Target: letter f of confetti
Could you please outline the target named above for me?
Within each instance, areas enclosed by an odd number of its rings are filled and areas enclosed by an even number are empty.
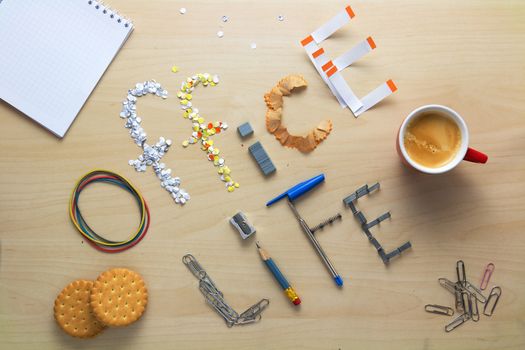
[[[230,176],[231,170],[225,164],[225,160],[220,155],[220,151],[218,147],[214,146],[214,141],[210,138],[228,128],[227,124],[219,121],[211,122],[207,122],[204,118],[200,116],[198,109],[193,107],[192,102],[192,93],[195,87],[200,84],[204,86],[214,86],[219,83],[219,79],[217,75],[212,76],[207,73],[203,74],[199,73],[191,77],[189,77],[181,84],[181,88],[177,95],[180,101],[181,109],[184,110],[184,118],[192,120],[192,127],[193,131],[191,136],[181,144],[186,147],[191,144],[195,144],[200,141],[202,150],[207,153],[207,159],[212,162],[217,167],[220,178],[225,184],[228,192],[232,192],[239,187],[239,183],[235,182]]]

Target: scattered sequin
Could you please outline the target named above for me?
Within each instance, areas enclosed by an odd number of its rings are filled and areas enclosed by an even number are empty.
[[[153,94],[164,99],[168,97],[168,92],[158,83],[154,80],[150,80],[142,83],[137,83],[134,88],[130,89],[126,98],[122,103],[123,107],[120,113],[120,117],[126,120],[125,126],[129,131],[131,137],[138,146],[142,148],[143,152],[137,159],[129,160],[129,165],[134,167],[137,172],[145,172],[148,166],[151,166],[161,183],[160,184],[172,197],[177,204],[183,204],[190,199],[190,195],[186,191],[180,187],[181,182],[180,178],[171,176],[172,170],[167,168],[161,160],[172,144],[171,140],[160,137],[158,142],[152,146],[146,143],[147,135],[141,125],[142,119],[137,115],[136,108],[137,97]]]
[[[221,38],[224,36],[224,32],[222,31],[218,31],[217,34],[218,37]]]
[[[229,20],[228,16],[222,16],[221,20],[223,21],[221,22],[227,22]]]
[[[185,14],[187,10],[185,9],[187,8],[182,7],[182,9],[181,7],[179,11],[180,13],[181,14]]]
[[[283,21],[284,20],[284,16],[282,15],[280,15],[276,18],[280,21]]]
[[[177,73],[179,70],[178,66],[174,66],[176,65],[172,66],[171,70],[173,73]]]
[[[191,77],[189,77],[182,83],[181,88],[177,95],[179,99],[184,118],[189,119],[192,123],[192,134],[187,140],[183,141],[182,146],[185,147],[198,142],[201,144],[201,148],[206,154],[206,158],[214,164],[218,169],[218,173],[221,179],[225,184],[227,191],[232,192],[239,187],[238,183],[233,181],[230,175],[231,171],[225,164],[225,160],[220,155],[220,150],[211,138],[213,136],[220,133],[228,128],[227,124],[220,121],[208,122],[199,114],[199,110],[191,105],[189,101],[193,98],[192,93],[195,87],[201,84],[205,87],[209,85],[214,86],[219,83],[219,77],[216,75],[211,75],[207,73],[199,73]]]
[[[250,45],[251,49],[256,49],[257,48],[257,44],[254,42],[253,41]]]

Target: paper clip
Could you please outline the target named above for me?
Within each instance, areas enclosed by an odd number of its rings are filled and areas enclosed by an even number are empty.
[[[473,285],[468,281],[466,281],[464,287],[465,291],[466,290],[475,297],[478,301],[482,303],[486,303],[487,299],[478,288]]]
[[[253,318],[256,316],[261,314],[262,312],[269,304],[270,303],[268,299],[261,299],[260,301],[255,304],[251,306],[242,313],[240,314],[240,318]]]
[[[493,287],[490,293],[486,303],[484,307],[484,311],[483,314],[487,316],[492,316],[492,315],[497,304],[501,296],[502,292],[501,288],[498,286],[494,286],[496,287]],[[492,306],[488,306],[491,305],[492,303]]]
[[[458,260],[460,261],[457,261],[456,269],[457,275],[457,281],[463,285],[464,287],[465,285],[467,280],[466,279],[465,265],[463,261],[462,260]]]
[[[454,315],[454,310],[450,307],[433,304],[429,304],[425,305],[425,311],[431,313],[437,314],[450,316]]]
[[[451,281],[446,278],[439,278],[438,280],[439,284],[450,292],[450,293],[455,294],[459,289],[459,287],[455,283]]]
[[[448,332],[452,331],[453,330],[461,325],[466,322],[469,318],[467,314],[463,314],[461,315],[452,321],[452,322],[445,326],[445,331]]]
[[[460,312],[464,312],[461,296],[461,292],[463,289],[459,283],[455,283],[445,278],[439,278],[438,281],[442,287],[446,289],[455,296],[455,307],[456,311]]]
[[[455,307],[458,312],[465,312],[465,310],[463,306],[461,291],[460,289],[456,289],[454,293],[455,295]]]
[[[481,290],[485,290],[487,287],[493,272],[495,268],[495,266],[493,263],[489,263],[486,267],[485,271],[484,272],[483,277],[481,282],[480,287]]]
[[[475,297],[472,302],[471,317],[472,321],[477,322],[479,321],[480,317],[478,306],[478,301]]]
[[[467,314],[469,318],[472,318],[472,298],[471,294],[464,290],[462,291],[461,292],[461,301],[462,307],[464,311],[464,314]]]

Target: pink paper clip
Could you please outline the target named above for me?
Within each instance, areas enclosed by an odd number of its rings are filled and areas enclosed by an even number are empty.
[[[489,263],[486,267],[480,286],[481,291],[482,290],[485,290],[487,287],[490,280],[492,274],[495,268],[495,266],[493,263]]]

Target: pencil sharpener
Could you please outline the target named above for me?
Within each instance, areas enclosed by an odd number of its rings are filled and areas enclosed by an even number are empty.
[[[244,239],[248,238],[256,232],[255,228],[249,223],[245,214],[241,212],[239,212],[233,216],[230,220],[230,222],[239,232],[242,238]]]

